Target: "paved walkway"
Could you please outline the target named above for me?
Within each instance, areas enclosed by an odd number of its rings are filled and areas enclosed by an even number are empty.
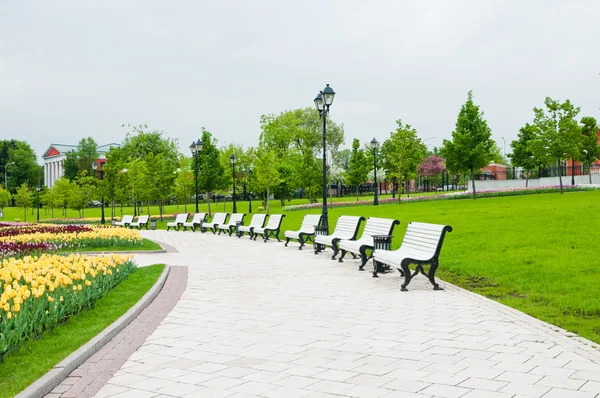
[[[100,397],[261,397],[284,398],[349,397],[466,398],[489,397],[600,398],[600,350],[590,342],[491,301],[442,282],[445,291],[433,291],[424,277],[415,277],[407,292],[399,292],[400,280],[396,272],[373,280],[368,272],[357,272],[357,260],[331,261],[328,255],[314,255],[311,250],[298,251],[296,243],[287,248],[275,241],[266,242],[189,232],[148,231],[143,236],[175,246],[179,253],[135,256],[140,265],[161,262],[189,267],[187,287],[180,300],[156,329],[95,396]]]

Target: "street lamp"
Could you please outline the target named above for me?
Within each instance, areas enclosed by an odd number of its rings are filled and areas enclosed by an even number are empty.
[[[39,193],[41,189],[41,188],[38,181],[38,184],[36,188],[36,201],[37,213],[36,220],[39,224],[40,216],[39,212],[40,204]]]
[[[194,142],[194,140],[190,146],[190,149],[195,159],[195,200],[196,210],[195,208],[196,213],[199,213],[198,194],[198,159],[199,153],[202,149],[204,143],[199,139]]]
[[[501,137],[503,141],[503,160],[506,161],[506,146],[505,137],[503,136]]]
[[[323,194],[322,217],[321,225],[324,230],[325,234],[329,234],[328,223],[327,194],[326,164],[326,117],[335,96],[335,91],[327,84],[323,91],[320,91],[314,100],[315,105],[322,119],[323,133],[323,169],[322,174],[323,184]]]
[[[247,192],[249,205],[249,214],[253,213],[252,212],[252,199],[251,194],[248,190]],[[252,174],[252,169],[248,169],[248,176],[249,178]]]
[[[373,150],[374,166],[374,180],[375,186],[374,205],[378,205],[378,191],[377,178],[376,169],[377,165],[376,158],[377,151],[379,144],[375,137],[370,141],[370,146]]]
[[[571,185],[573,186],[575,185],[574,172],[574,158],[572,158],[572,174]]]
[[[8,166],[14,165],[15,163],[16,162],[11,162],[6,164],[5,163],[4,170],[4,189],[8,191],[7,178],[7,170]]]
[[[95,161],[92,163],[92,167],[96,173],[96,177],[100,180],[104,180],[103,179],[104,172],[102,167],[101,166],[99,171],[98,169],[100,165]],[[101,224],[104,225],[105,223],[104,199],[104,196],[102,192],[101,201]]]
[[[235,188],[235,164],[237,160],[237,158],[233,153],[230,157],[230,161],[232,165],[232,169],[233,189],[233,193],[232,197],[233,201],[233,208],[232,213],[237,213],[236,201]]]

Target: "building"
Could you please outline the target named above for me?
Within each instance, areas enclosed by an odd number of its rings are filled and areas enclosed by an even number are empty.
[[[64,161],[68,152],[77,149],[77,145],[51,144],[42,156],[44,161],[44,180],[45,184],[48,188],[52,188],[56,180],[60,179],[64,174]],[[120,147],[121,145],[117,143],[110,143],[98,147],[97,149],[99,156],[98,161],[100,171],[106,160],[105,154],[113,147]]]

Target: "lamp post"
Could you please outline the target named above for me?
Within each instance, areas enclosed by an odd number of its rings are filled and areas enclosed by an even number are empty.
[[[248,190],[247,192],[249,205],[249,214],[253,213],[252,212],[252,199],[251,194]],[[252,169],[248,169],[248,176],[249,178],[252,174]]]
[[[38,184],[36,188],[36,202],[37,212],[36,221],[39,222],[40,218],[39,210],[40,206],[39,191],[40,193],[41,188],[38,181]]]
[[[196,139],[198,140],[194,142],[190,145],[190,149],[195,159],[195,212],[199,214],[198,193],[198,159],[199,153],[203,147],[203,143],[200,139]]]
[[[373,149],[374,167],[374,179],[375,189],[374,200],[373,204],[378,206],[378,192],[377,177],[376,170],[377,164],[376,159],[377,149],[379,144],[377,140],[373,138],[370,143],[371,148]]]
[[[574,174],[574,158],[572,158],[572,174],[571,185],[573,186],[575,185]]]
[[[96,176],[99,180],[103,180],[103,178],[104,172],[102,167],[95,161],[94,161],[92,165],[92,167],[96,172]],[[104,225],[105,223],[104,195],[102,193],[101,200],[101,224]]]
[[[323,184],[323,194],[322,217],[321,225],[324,230],[325,234],[329,234],[328,223],[327,194],[326,164],[326,117],[335,96],[335,91],[327,84],[323,91],[320,91],[314,100],[315,105],[322,119],[323,133],[323,169],[322,174]]]
[[[232,165],[232,170],[233,188],[233,192],[232,196],[233,202],[233,208],[232,213],[237,213],[236,201],[235,188],[235,164],[237,160],[237,158],[233,153],[230,157],[230,161]]]
[[[8,166],[14,165],[15,163],[16,162],[11,162],[6,164],[5,163],[4,170],[4,189],[8,191],[7,178],[7,170]]]

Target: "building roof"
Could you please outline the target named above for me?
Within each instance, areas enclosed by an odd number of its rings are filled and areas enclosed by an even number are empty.
[[[77,148],[77,145],[57,144],[50,144],[49,148],[46,150],[42,156],[42,158],[46,159],[65,154],[68,152]],[[110,143],[108,144],[101,145],[97,147],[97,151],[99,155],[103,155],[107,152],[113,147],[121,147],[121,144],[117,143]]]

